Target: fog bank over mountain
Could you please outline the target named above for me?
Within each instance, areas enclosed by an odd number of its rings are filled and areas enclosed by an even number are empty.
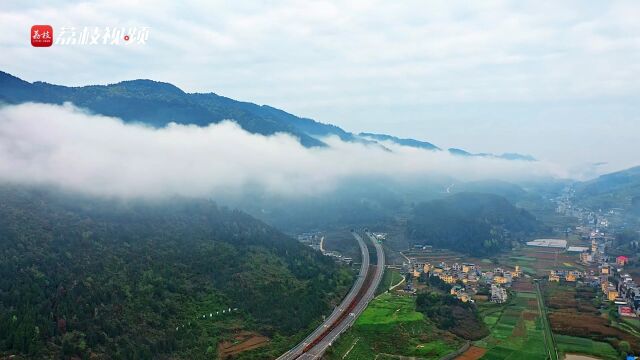
[[[387,176],[398,181],[414,181],[426,176],[449,176],[464,180],[499,179],[514,180],[536,177],[566,177],[570,175],[550,163],[507,160],[492,158],[454,156],[444,151],[433,151],[403,146],[391,143],[369,145],[342,141],[336,136],[322,139],[330,146],[321,148],[305,148],[293,136],[286,134],[267,136],[247,133],[231,120],[203,127],[173,124],[160,128],[153,128],[140,124],[125,124],[120,119],[90,114],[70,104],[60,106],[30,103],[2,107],[0,111],[0,181],[42,185],[52,185],[96,195],[125,197],[192,196],[209,196],[239,194],[248,188],[261,190],[280,196],[318,195],[332,190],[342,181],[355,177],[370,176]]]

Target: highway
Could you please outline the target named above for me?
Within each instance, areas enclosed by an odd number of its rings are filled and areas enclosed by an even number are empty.
[[[363,259],[358,277],[354,285],[341,303],[326,320],[299,344],[278,358],[278,360],[307,359],[318,359],[337,338],[343,332],[351,326],[373,297],[382,277],[384,269],[384,253],[381,246],[372,235],[366,234],[375,246],[377,257],[377,265],[370,269],[369,251],[362,237],[354,231],[353,235],[359,244]],[[349,314],[344,313],[350,310]]]

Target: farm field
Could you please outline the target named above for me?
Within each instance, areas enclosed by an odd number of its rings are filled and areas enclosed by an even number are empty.
[[[512,267],[519,264],[524,273],[533,276],[546,276],[550,270],[577,270],[584,271],[586,267],[578,262],[579,258],[578,253],[570,253],[554,249],[530,247],[523,247],[500,255],[495,259],[499,265]]]
[[[591,356],[603,359],[615,359],[621,356],[619,351],[622,341],[629,343],[633,351],[640,352],[640,320],[614,316],[615,308],[611,306],[601,308],[602,302],[598,289],[587,287],[576,288],[575,284],[541,282],[545,310],[548,318],[547,334],[544,327],[537,302],[536,289],[530,277],[546,277],[549,271],[554,269],[588,271],[589,269],[579,262],[578,254],[546,248],[521,247],[491,258],[472,258],[450,250],[434,249],[414,249],[402,253],[418,262],[428,262],[435,264],[443,261],[449,264],[456,263],[477,263],[484,271],[497,267],[509,269],[518,265],[527,276],[516,280],[512,285],[509,303],[500,305],[488,303],[476,296],[482,319],[490,329],[492,335],[482,340],[474,342],[473,351],[464,354],[466,358],[497,359],[535,359],[548,357],[547,346],[544,338],[554,340],[559,358],[564,358],[568,354]]]
[[[444,261],[449,264],[456,263],[474,263],[480,266],[485,271],[499,266],[513,269],[515,265],[519,265],[524,273],[533,276],[546,276],[551,269],[577,270],[584,271],[586,267],[578,262],[579,258],[578,253],[570,253],[560,250],[544,248],[530,247],[522,247],[506,252],[492,258],[471,258],[468,256],[454,251],[443,249],[412,250],[404,251],[403,254],[409,258],[415,259],[416,262],[428,262],[433,264],[437,264]]]
[[[485,339],[475,342],[475,346],[483,348],[487,350],[482,359],[543,359],[547,356],[541,319],[535,292],[516,292],[506,304],[483,303],[478,306],[485,324],[489,327],[491,334]]]
[[[597,289],[584,286],[579,288],[574,285],[551,283],[543,283],[545,300],[548,310],[550,323],[553,331],[556,335],[556,339],[565,339],[565,344],[558,343],[559,350],[566,352],[573,352],[578,353],[581,348],[585,354],[594,354],[595,350],[608,348],[600,344],[604,343],[613,349],[617,349],[621,341],[627,341],[635,352],[640,352],[640,336],[631,329],[629,324],[619,324],[617,319],[609,319],[611,306],[600,310],[601,300],[595,298],[599,293]],[[559,337],[564,334],[569,337]],[[579,341],[575,338],[583,338]]]
[[[561,356],[565,354],[583,354],[595,356],[602,359],[609,359],[613,360],[621,357],[614,348],[610,344],[591,340],[591,339],[575,337],[564,335],[555,335],[555,338],[559,353],[561,353]]]
[[[475,346],[471,346],[468,350],[463,353],[459,356],[454,359],[458,360],[477,360],[482,358],[486,352],[486,349]]]
[[[460,348],[464,344],[461,340],[451,333],[437,329],[422,313],[415,311],[415,297],[385,293],[373,300],[358,319],[352,328],[341,336],[325,355],[326,359],[367,359],[382,358],[395,355],[417,357],[427,359],[437,359]]]

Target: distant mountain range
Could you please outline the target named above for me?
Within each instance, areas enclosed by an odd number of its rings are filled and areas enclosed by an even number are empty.
[[[135,80],[106,85],[94,85],[78,87],[69,87],[40,82],[31,83],[7,73],[0,71],[0,102],[11,104],[18,104],[26,102],[36,102],[54,104],[69,102],[98,114],[120,118],[126,122],[140,122],[156,127],[161,127],[173,122],[180,124],[192,124],[203,126],[228,119],[236,121],[245,131],[265,135],[271,135],[279,132],[288,133],[298,138],[301,144],[306,147],[327,146],[321,139],[327,136],[337,136],[343,141],[373,144],[386,142],[435,151],[442,151],[439,147],[429,142],[413,139],[406,139],[384,134],[364,133],[354,134],[334,125],[322,123],[308,118],[299,117],[270,106],[239,101],[212,93],[186,93],[172,84],[148,80]],[[454,155],[467,156],[492,157],[513,160],[536,161],[532,156],[509,153],[499,155],[484,153],[474,154],[460,149],[450,148],[449,152]]]

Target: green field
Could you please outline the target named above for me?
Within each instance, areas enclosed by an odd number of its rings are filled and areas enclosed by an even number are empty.
[[[404,277],[401,273],[396,270],[386,268],[384,272],[383,277],[376,291],[376,295],[386,292],[390,287],[398,283]]]
[[[439,330],[421,313],[415,311],[415,298],[411,296],[397,295],[387,293],[379,296],[372,301],[350,330],[342,335],[326,354],[327,359],[372,359],[379,355],[379,359],[389,355],[413,356],[428,359],[437,359],[459,348],[464,343],[450,333]]]
[[[640,332],[640,321],[638,318],[634,318],[622,317],[622,321],[627,324],[630,325],[633,330],[638,331]]]
[[[491,334],[486,338],[475,343],[476,346],[482,347],[488,350],[482,359],[544,359],[547,355],[544,339],[542,320],[539,315],[535,293],[520,292],[512,294],[512,298],[505,304],[497,304],[487,303],[479,305],[479,309],[484,322],[489,327]]]
[[[555,339],[560,353],[563,354],[572,353],[592,355],[604,359],[609,359],[613,360],[621,357],[614,348],[610,344],[589,339],[563,335],[555,335]]]

